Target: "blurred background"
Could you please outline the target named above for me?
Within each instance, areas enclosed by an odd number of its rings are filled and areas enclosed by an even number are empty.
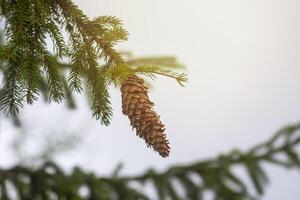
[[[131,129],[128,118],[122,115],[120,91],[111,86],[111,93],[114,115],[110,126],[106,127],[91,118],[91,113],[87,105],[87,99],[76,95],[77,109],[70,110],[64,105],[51,104],[47,105],[42,100],[32,106],[26,106],[21,113],[22,128],[16,130],[8,119],[1,115],[0,128],[0,165],[5,168],[21,162],[33,165],[44,159],[52,159],[61,164],[66,171],[76,165],[100,175],[109,175],[120,162],[124,164],[121,174],[138,174],[150,167],[162,170],[173,164],[183,164],[216,156],[235,148],[246,150],[255,144],[268,138],[283,125],[299,121],[300,111],[299,53],[300,49],[300,12],[300,2],[296,0],[229,0],[225,1],[217,0],[182,1],[136,0],[127,1],[117,0],[73,0],[88,16],[111,15],[119,17],[123,22],[130,35],[128,41],[119,45],[119,50],[130,50],[137,56],[173,55],[186,65],[189,81],[186,87],[182,88],[172,80],[162,77],[153,82],[150,97],[156,104],[156,109],[167,128],[166,132],[171,145],[171,153],[169,158],[163,159],[151,150],[146,148],[143,140],[139,139]],[[300,199],[299,183],[300,185],[300,176],[298,171],[286,171],[280,168],[267,166],[271,183],[263,199],[269,200]]]

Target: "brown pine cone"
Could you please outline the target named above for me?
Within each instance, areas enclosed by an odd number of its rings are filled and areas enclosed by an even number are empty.
[[[121,88],[122,96],[122,104],[123,114],[127,115],[130,120],[132,127],[136,129],[136,133],[139,137],[144,139],[148,147],[152,147],[156,151],[163,157],[168,157],[170,149],[168,140],[166,138],[164,131],[165,130],[164,126],[161,122],[159,117],[153,109],[154,104],[149,100],[148,93],[148,88],[144,85],[144,81],[136,76],[132,75],[127,78],[122,84]]]

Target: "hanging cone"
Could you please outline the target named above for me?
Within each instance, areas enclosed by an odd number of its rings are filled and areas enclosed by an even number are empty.
[[[149,100],[148,94],[148,88],[144,85],[144,81],[136,76],[132,75],[125,80],[122,84],[121,88],[122,96],[122,104],[123,114],[127,115],[131,122],[131,126],[136,129],[136,133],[139,137],[144,139],[148,147],[152,147],[156,151],[163,157],[168,157],[170,149],[168,141],[164,132],[165,129],[159,118],[159,117],[153,109],[154,104]]]

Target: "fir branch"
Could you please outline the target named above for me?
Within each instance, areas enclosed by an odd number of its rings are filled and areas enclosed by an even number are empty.
[[[56,102],[60,102],[64,99],[65,95],[64,93],[63,78],[61,77],[60,72],[58,68],[56,60],[47,52],[45,52],[44,55],[44,68],[47,73],[46,72],[47,75],[49,95],[49,101],[51,102],[52,100]]]
[[[81,34],[83,38],[83,42],[86,39],[91,39],[98,45],[102,52],[102,54],[109,64],[110,63],[121,63],[124,61],[123,60],[119,54],[113,49],[113,45],[115,45],[110,42],[112,41],[107,41],[103,38],[103,34],[108,34],[104,32],[103,31],[101,24],[95,24],[96,21],[90,21],[88,17],[84,15],[82,11],[75,5],[69,0],[56,0],[56,2],[60,7],[66,19],[70,19],[70,22],[69,20],[71,26],[76,27]],[[117,39],[119,40],[123,40],[127,39],[127,34],[123,28],[123,34]],[[122,30],[122,29],[118,29],[118,31]],[[114,31],[110,32],[114,34]]]
[[[14,61],[10,61],[8,65],[6,67],[4,71],[4,86],[1,88],[0,93],[0,110],[4,111],[6,113],[10,114],[14,116],[18,115],[20,106],[21,107],[23,107],[24,88],[22,83],[21,78],[20,68],[18,68],[18,62]]]
[[[72,59],[71,64],[71,68],[70,73],[68,79],[69,84],[70,82],[70,89],[77,92],[81,92],[83,90],[82,85],[82,81],[84,74],[84,68],[86,61],[85,62],[84,51],[84,46],[80,46],[77,51],[71,58]]]
[[[185,74],[173,72],[173,68],[181,67],[174,57],[152,57],[130,60],[126,63],[119,52],[115,51],[115,45],[119,42],[127,40],[128,33],[123,27],[123,23],[115,16],[102,16],[91,19],[84,14],[71,0],[18,0],[16,1],[0,1],[0,10],[5,23],[5,34],[7,43],[0,43],[3,51],[10,54],[0,54],[0,59],[7,63],[7,73],[4,73],[4,86],[0,103],[2,110],[16,114],[25,101],[31,105],[41,93],[48,95],[50,101],[60,102],[74,92],[80,92],[84,89],[82,84],[87,83],[88,92],[90,92],[92,114],[96,119],[100,119],[104,124],[108,125],[112,114],[108,89],[109,84],[113,83],[118,87],[129,76],[135,73],[143,73],[153,78],[158,74],[176,79],[181,86],[187,79]],[[51,38],[55,57],[50,55],[46,42],[46,38]],[[69,60],[69,64],[62,66],[58,59]],[[137,63],[154,64],[154,65],[136,65]],[[67,84],[65,81],[67,75]]]
[[[92,46],[92,44],[87,42],[85,47],[85,53],[84,55],[87,61],[86,66],[87,69],[84,71],[86,75],[89,85],[89,90],[91,93],[91,104],[92,116],[96,119],[100,119],[103,124],[108,125],[109,125],[112,114],[112,109],[110,104],[107,80],[106,79],[103,75],[102,69],[98,67],[97,56],[97,54],[93,51]]]
[[[60,57],[68,56],[69,55],[69,51],[65,43],[64,38],[62,35],[62,34],[58,28],[54,23],[47,23],[49,24],[45,24],[45,26],[48,30],[50,36],[53,42],[53,48],[54,52],[57,52],[57,55]]]
[[[274,135],[270,140],[255,146],[245,153],[235,150],[228,154],[221,155],[216,158],[198,162],[187,165],[180,165],[171,167],[163,172],[157,172],[153,169],[150,169],[141,175],[135,176],[119,176],[116,174],[111,177],[98,177],[91,173],[87,173],[77,167],[69,174],[64,173],[58,166],[53,163],[46,163],[38,169],[32,169],[20,166],[16,166],[10,169],[0,169],[0,184],[1,198],[12,199],[11,195],[12,191],[16,192],[17,199],[51,199],[55,198],[88,199],[151,199],[155,198],[146,194],[139,188],[147,183],[151,184],[156,188],[159,199],[189,199],[193,200],[202,199],[206,199],[205,191],[209,191],[213,193],[213,199],[220,200],[239,200],[258,199],[263,193],[266,186],[266,175],[263,171],[263,163],[269,163],[275,166],[283,166],[289,168],[300,168],[298,154],[296,150],[300,143],[300,123],[287,126]],[[251,178],[257,190],[257,194],[250,194],[248,185],[235,173],[233,168],[238,166],[247,167]],[[80,193],[80,189],[84,187],[88,192],[84,195]],[[202,180],[199,183],[192,178],[198,177]],[[178,187],[179,187],[185,192],[181,194]],[[271,161],[275,159],[279,163]],[[179,185],[174,184],[175,180]],[[8,183],[10,186],[8,190]]]
[[[107,82],[105,78],[104,78],[97,80],[93,80],[95,81],[91,87],[90,89],[92,96],[91,108],[92,112],[92,116],[96,119],[100,119],[103,124],[107,126],[109,125],[111,117],[112,117],[112,109],[111,104],[109,99],[110,97],[109,95]],[[97,74],[101,73],[97,69],[95,72]]]
[[[179,63],[177,59],[175,57],[169,56],[160,56],[158,57],[148,57],[132,58],[126,61],[126,63],[130,66],[137,66],[150,65],[161,66],[164,68],[171,68],[180,69],[184,69],[185,67],[183,64]]]
[[[235,176],[231,168],[238,166],[242,166],[246,167],[253,184],[255,187],[258,194],[263,194],[265,185],[267,180],[267,176],[262,167],[262,163],[268,163],[289,168],[300,168],[299,162],[300,160],[296,148],[300,143],[300,137],[299,133],[300,129],[300,122],[299,124],[291,125],[284,128],[279,131],[268,141],[252,148],[247,152],[245,153],[235,150],[226,155],[221,155],[218,159],[204,161],[185,166],[175,166],[162,173],[157,173],[151,170],[140,176],[122,178],[130,182],[135,181],[143,183],[156,179],[168,178],[169,179],[176,178],[181,182],[183,186],[190,187],[192,186],[201,189],[209,189],[215,191],[215,199],[253,199],[253,197],[246,188],[245,183]],[[203,181],[203,185],[198,185],[192,182],[184,180],[182,177],[187,177],[189,173],[199,176]],[[227,185],[226,180],[231,180],[240,188],[239,191],[235,191]],[[283,153],[286,158],[281,158]],[[280,143],[281,140],[286,141]]]
[[[126,64],[120,64],[107,68],[106,67],[104,72],[105,72],[104,76],[107,77],[108,81],[109,79],[111,84],[111,81],[115,86],[119,86],[123,83],[122,82],[126,80],[129,76],[134,74],[134,71]]]
[[[62,81],[65,95],[66,97],[67,107],[71,109],[75,109],[76,107],[75,99],[74,98],[71,90],[70,89],[70,88],[66,80],[64,78]]]
[[[179,73],[175,72],[172,70],[167,69],[161,66],[151,65],[146,65],[144,66],[138,66],[134,68],[133,67],[133,72],[140,73],[145,75],[151,78],[151,79],[155,79],[157,74],[158,75],[167,76],[167,77],[175,79],[181,86],[184,86],[184,83],[186,83],[188,79],[186,74],[184,73]]]
[[[91,56],[94,61],[104,59],[104,64],[107,68],[124,62],[118,52],[113,48],[116,43],[127,39],[128,34],[120,20],[115,17],[105,16],[95,18],[91,20],[70,0],[19,0],[17,1],[0,1],[0,7],[1,13],[5,20],[5,32],[7,43],[2,45],[4,50],[12,52],[9,59],[2,57],[0,58],[7,63],[7,66],[11,66],[17,63],[15,73],[11,68],[7,68],[10,72],[3,75],[11,74],[9,77],[4,77],[5,90],[3,90],[2,101],[6,105],[0,105],[4,108],[11,107],[4,110],[9,112],[13,110],[15,114],[24,100],[23,96],[18,98],[18,101],[14,100],[9,101],[8,96],[15,96],[7,92],[13,93],[19,88],[8,88],[16,85],[12,75],[18,73],[19,80],[23,85],[19,84],[25,92],[25,97],[28,103],[33,103],[37,98],[42,88],[44,74],[41,69],[44,68],[44,73],[46,74],[50,100],[58,102],[65,98],[61,74],[64,69],[61,69],[51,57],[47,50],[45,41],[47,37],[51,37],[53,44],[55,53],[60,58],[70,58],[71,62],[71,68],[68,80],[71,89],[81,93],[83,81],[88,82],[92,92],[93,99],[92,108],[93,115],[97,118],[104,116],[107,125],[112,111],[109,105],[109,96],[107,90],[107,78],[101,74],[105,72],[99,68],[102,65],[97,62],[91,63]],[[65,27],[71,45],[68,48],[61,30]],[[100,72],[90,76],[95,70]],[[5,82],[11,81],[10,85]],[[87,53],[93,55],[88,57]],[[17,95],[13,98],[17,100]]]
[[[174,72],[165,65],[170,64],[179,67],[178,63],[173,58],[143,58],[143,62],[151,62],[165,64],[161,66],[131,66],[126,64],[120,53],[115,50],[115,45],[119,42],[127,40],[128,34],[119,18],[108,16],[102,16],[92,19],[88,17],[70,0],[20,0],[7,2],[7,8],[4,14],[5,20],[5,30],[7,44],[2,44],[3,52],[13,52],[9,54],[0,54],[0,59],[7,63],[9,72],[4,73],[4,86],[0,100],[2,110],[17,115],[19,107],[23,105],[24,98],[31,105],[42,92],[49,102],[54,101],[59,103],[66,98],[72,100],[71,92],[81,92],[86,82],[87,94],[90,98],[90,106],[93,117],[108,126],[112,115],[112,110],[108,88],[111,83],[120,86],[127,77],[136,73],[142,73],[154,78],[157,74],[167,76],[176,79],[181,86],[187,80],[186,75]],[[47,48],[46,41],[50,37],[52,41],[56,57],[51,55]],[[70,64],[62,66],[58,59],[70,60]],[[69,42],[67,46],[61,29],[65,29]],[[74,101],[69,101],[71,107],[74,107]]]

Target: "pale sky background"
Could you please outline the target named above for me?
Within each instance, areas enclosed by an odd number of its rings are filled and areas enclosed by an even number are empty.
[[[84,101],[80,100],[80,110],[66,112],[63,105],[52,105],[46,107],[41,103],[32,107],[25,107],[23,121],[32,132],[39,132],[39,138],[43,136],[42,128],[49,126],[55,127],[57,133],[67,127],[70,132],[77,131],[83,136],[83,144],[71,152],[60,156],[56,159],[67,169],[78,165],[102,175],[108,175],[120,161],[124,163],[123,173],[136,174],[151,166],[157,169],[163,169],[172,164],[182,164],[212,157],[229,151],[234,148],[247,149],[257,143],[269,138],[277,130],[288,123],[298,122],[300,118],[300,83],[299,79],[300,69],[300,0],[188,0],[184,1],[169,0],[74,0],[88,16],[114,15],[122,19],[130,35],[128,41],[119,46],[119,50],[131,50],[137,55],[174,55],[187,66],[190,81],[184,89],[173,80],[161,77],[153,83],[154,89],[150,95],[162,120],[167,126],[166,132],[172,148],[170,158],[162,159],[142,142],[129,127],[129,120],[121,114],[120,92],[112,87],[112,101],[114,109],[114,116],[110,127],[105,127],[90,118],[90,111],[86,107]],[[263,200],[300,200],[300,178],[299,171],[268,167],[270,182]],[[8,124],[3,122],[1,129],[3,139],[0,143],[0,162],[2,166],[10,166],[14,161],[4,149],[9,145],[3,142],[11,138]],[[31,133],[34,138],[38,134]]]

